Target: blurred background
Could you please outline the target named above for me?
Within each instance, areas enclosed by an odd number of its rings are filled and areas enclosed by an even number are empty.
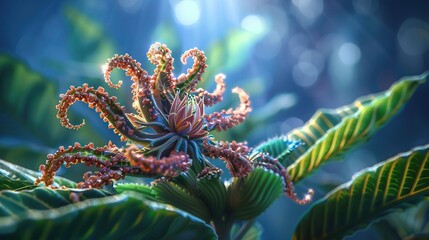
[[[244,88],[251,96],[253,111],[245,123],[230,131],[217,135],[218,139],[248,141],[253,146],[270,137],[288,133],[291,129],[301,126],[318,108],[334,108],[350,103],[358,97],[385,90],[402,76],[420,74],[429,69],[429,2],[422,0],[397,1],[379,0],[270,0],[209,0],[205,1],[183,0],[148,1],[130,0],[95,1],[56,1],[44,2],[15,0],[0,2],[1,33],[0,44],[0,158],[35,170],[45,161],[47,153],[52,153],[61,145],[69,145],[77,141],[83,144],[90,142],[102,147],[110,140],[119,145],[123,145],[95,112],[83,104],[77,103],[69,110],[72,123],[78,123],[85,117],[87,125],[78,131],[64,129],[56,118],[55,106],[59,99],[58,95],[65,92],[71,85],[79,86],[86,82],[93,86],[103,86],[128,108],[131,104],[130,81],[118,90],[108,89],[102,78],[101,66],[116,53],[123,54],[128,53],[150,72],[155,68],[147,60],[146,53],[152,43],[158,41],[169,45],[175,59],[175,76],[189,68],[180,63],[180,56],[185,50],[196,47],[206,52],[209,68],[201,85],[210,90],[214,88],[214,74],[226,73],[227,90],[224,101],[212,110],[236,106],[238,98],[229,92],[235,85]],[[319,199],[336,185],[346,182],[359,170],[386,159],[398,153],[429,142],[429,83],[420,88],[403,111],[366,143],[344,156],[345,161],[327,164],[314,175],[297,186],[297,192],[304,192],[310,187],[316,190],[315,199]],[[298,206],[286,198],[281,198],[258,219],[264,230],[262,239],[289,239],[297,222],[309,206]],[[416,219],[416,212],[426,211],[427,207],[425,203],[411,211],[392,216],[347,239],[387,239],[393,236],[404,237],[415,232],[423,231],[427,223],[427,214]],[[74,167],[59,174],[80,181],[84,168]],[[111,78],[126,80],[125,74],[117,69]]]

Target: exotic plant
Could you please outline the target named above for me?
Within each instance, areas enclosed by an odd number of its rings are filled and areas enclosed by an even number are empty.
[[[71,87],[61,98],[57,108],[62,125],[71,129],[79,129],[84,123],[73,125],[67,117],[67,110],[75,101],[81,101],[100,112],[100,117],[127,143],[121,148],[109,142],[106,146],[96,147],[91,143],[83,146],[78,143],[48,155],[46,163],[40,167],[41,174],[1,161],[0,182],[0,237],[23,237],[38,233],[45,237],[68,238],[187,238],[253,239],[259,237],[261,231],[254,220],[283,193],[301,205],[311,201],[313,190],[309,189],[302,199],[296,196],[292,182],[297,183],[330,159],[338,159],[350,148],[367,139],[401,109],[427,75],[401,80],[385,92],[358,99],[355,103],[333,110],[319,110],[303,127],[293,130],[289,134],[270,139],[253,148],[242,142],[216,141],[210,131],[224,131],[243,122],[251,110],[249,97],[240,87],[232,90],[239,95],[240,105],[236,108],[207,114],[204,109],[221,101],[225,90],[224,75],[215,76],[216,88],[212,93],[197,87],[207,66],[205,54],[196,48],[186,51],[180,60],[185,64],[188,57],[193,57],[193,66],[184,74],[174,77],[172,52],[164,45],[154,43],[146,56],[157,67],[151,76],[130,55],[114,56],[104,67],[104,79],[110,87],[119,88],[123,82],[111,83],[110,74],[116,68],[122,69],[131,77],[134,114],[128,112],[100,86],[96,89],[85,84],[80,87]],[[295,230],[294,239],[326,239],[339,238],[367,225],[392,211],[422,200],[429,193],[429,144],[395,157],[363,171],[349,183],[340,186],[314,204],[301,220]],[[79,163],[98,168],[94,173],[88,172],[83,175],[83,182],[77,183],[55,176],[61,167]],[[217,159],[223,160],[233,179],[226,181],[222,169],[213,165]],[[151,185],[130,182],[126,176],[152,178]]]

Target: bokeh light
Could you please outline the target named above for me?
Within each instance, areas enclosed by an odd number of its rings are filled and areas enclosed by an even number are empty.
[[[347,42],[349,43],[344,43],[344,44],[340,46],[338,53],[339,58],[343,64],[348,65],[353,65],[357,63],[360,59],[361,55],[361,52],[359,48],[355,44],[351,43]]]
[[[305,24],[310,24],[318,18],[322,13],[324,8],[324,4],[323,0],[292,0],[293,5],[298,9],[297,15],[298,14],[303,17],[299,19]]]
[[[262,16],[254,15],[247,15],[241,22],[241,27],[246,30],[250,32],[252,32],[258,34],[264,33],[266,30],[266,24],[262,18],[260,17]]]
[[[200,16],[200,9],[197,2],[193,0],[185,0],[177,3],[174,7],[175,16],[180,23],[184,25],[191,25],[195,23],[199,20]]]
[[[55,105],[58,101],[58,94],[63,93],[71,85],[79,86],[86,82],[93,86],[102,86],[102,65],[116,53],[121,54],[130,53],[150,73],[155,67],[147,61],[146,52],[154,41],[166,43],[172,50],[176,76],[191,66],[192,60],[184,67],[180,62],[180,55],[186,50],[196,47],[206,52],[208,67],[201,86],[210,91],[216,87],[213,80],[216,73],[225,73],[227,86],[223,102],[209,111],[237,106],[237,96],[229,91],[237,85],[249,92],[253,110],[245,124],[217,136],[223,140],[247,141],[253,146],[268,138],[284,134],[303,125],[319,108],[335,108],[350,103],[358,97],[382,91],[403,76],[419,74],[429,69],[429,2],[420,0],[398,1],[363,0],[285,0],[184,0],[150,1],[127,0],[105,1],[62,0],[46,2],[15,0],[0,2],[0,14],[4,20],[0,27],[0,56],[21,69],[14,76],[8,68],[2,72],[1,80],[42,78],[44,85],[52,95],[40,95],[41,91],[31,91],[25,83],[17,93],[3,88],[1,94],[19,96],[33,94],[38,107],[17,109],[12,105],[1,104],[0,157],[36,170],[39,164],[45,161],[47,153],[55,151],[59,145],[93,142],[97,145],[104,145],[110,140],[119,145],[123,144],[99,118],[98,114],[83,104],[71,109],[77,123],[84,117],[88,124],[78,132],[61,129],[55,114]],[[308,183],[299,184],[296,190],[320,187],[314,198],[320,198],[324,180],[339,183],[349,180],[356,171],[385,159],[396,153],[429,142],[429,115],[426,110],[428,87],[418,91],[402,113],[377,134],[362,149],[344,157],[346,163],[336,163],[323,169]],[[258,219],[264,229],[262,239],[289,239],[298,220],[308,206],[297,206],[282,197]],[[124,85],[120,90],[108,89],[126,108],[130,108],[129,93],[131,83],[122,71],[114,71],[112,79],[124,79]],[[42,129],[28,122],[35,109],[52,108],[54,113],[42,117],[50,128]],[[348,239],[371,239],[366,234],[374,230],[370,229]],[[61,137],[47,141],[44,137],[50,132],[62,133]],[[64,171],[72,177],[81,176],[79,170]]]
[[[294,80],[299,86],[306,87],[312,86],[317,80],[318,78],[319,72],[317,68],[314,64],[305,61],[301,61],[296,64],[293,68],[293,72],[292,72],[294,79]]]
[[[426,52],[429,48],[429,24],[425,22],[418,19],[412,18],[407,20],[403,22],[398,32],[397,37],[400,46],[402,50],[406,53],[410,55],[420,55]]]

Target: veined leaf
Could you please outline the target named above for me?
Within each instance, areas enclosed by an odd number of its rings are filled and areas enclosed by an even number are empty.
[[[292,154],[302,143],[299,141],[291,140],[284,136],[279,136],[281,137],[276,137],[268,140],[262,143],[255,148],[252,154],[262,153],[267,154],[277,159],[282,165],[286,167],[293,163],[293,159],[289,158]]]
[[[229,195],[229,205],[231,210],[231,216],[233,219],[248,220],[252,219],[258,216],[282,194],[283,190],[283,182],[280,176],[272,172],[262,168],[255,168],[248,176],[241,178],[235,178],[227,190]]]
[[[30,214],[30,211],[41,210],[48,210],[65,206],[71,204],[70,193],[74,192],[80,195],[79,199],[82,201],[88,199],[110,196],[111,194],[105,191],[96,189],[86,190],[79,189],[61,190],[55,190],[43,187],[39,187],[35,189],[26,191],[15,191],[5,190],[0,192],[0,199],[2,204],[0,206],[0,219],[4,219],[4,217],[12,217]]]
[[[414,204],[424,199],[429,193],[429,145],[416,148],[409,152],[398,155],[386,161],[364,170],[359,174],[350,182],[340,186],[315,204],[303,217],[295,230],[294,239],[336,239],[355,231],[357,229],[365,227],[372,222],[393,211],[407,207],[410,204]]]
[[[170,204],[178,208],[188,212],[204,220],[208,221],[213,218],[219,217],[223,214],[226,202],[226,189],[223,183],[218,179],[207,180],[204,179],[195,183],[199,186],[193,187],[198,189],[200,193],[198,198],[178,184],[173,182],[158,182],[153,188],[147,185],[134,183],[118,184],[115,185],[115,189],[118,193],[122,193],[126,191],[130,191],[142,194],[146,199],[154,201],[160,201],[164,203]]]
[[[329,130],[334,127],[338,124],[345,118],[351,116],[360,110],[361,108],[370,104],[376,99],[384,94],[384,92],[376,94],[373,94],[361,97],[351,104],[340,107],[336,109],[321,109],[316,112],[305,125],[299,128],[293,130],[287,134],[287,138],[294,139],[298,139],[305,143],[298,147],[289,157],[293,162],[297,159],[311,147],[315,144],[317,140],[324,136],[327,132]]]
[[[190,213],[199,218],[207,222],[210,220],[210,212],[205,203],[198,198],[195,197],[190,193],[174,182],[160,181],[153,186],[153,189],[156,194],[157,200],[163,203],[169,204],[175,207]]]
[[[18,191],[23,190],[27,190],[32,189],[38,187],[31,182],[27,180],[17,179],[12,179],[3,174],[5,173],[4,172],[1,168],[0,170],[0,191],[5,190],[14,190]]]
[[[293,131],[289,137],[293,139],[294,134],[306,144],[305,148],[309,148],[293,164],[289,166],[288,172],[294,182],[297,182],[308,175],[322,164],[329,160],[339,156],[351,147],[366,140],[371,136],[385,123],[399,111],[412,95],[418,86],[425,82],[429,72],[416,77],[409,77],[400,81],[395,84],[387,91],[372,97],[367,97],[355,103],[355,107],[351,106],[347,106],[336,110],[336,112],[328,114],[319,113],[318,117],[309,121],[309,123],[300,130]],[[341,121],[337,120],[341,117]]]
[[[3,160],[0,160],[0,190],[28,190],[36,187],[33,183],[40,174],[41,173],[36,172],[20,166],[13,164]],[[72,188],[76,187],[76,183],[72,181],[65,178],[59,177],[55,177],[54,182],[56,186],[63,186],[67,187]]]
[[[190,195],[196,196],[200,194],[199,192],[199,188],[197,186],[198,182],[197,181],[197,175],[192,168],[189,171],[181,173],[178,177],[173,178],[173,182],[177,184],[186,190],[188,192],[192,194]]]
[[[88,199],[71,205],[67,196],[69,191],[39,188],[32,191],[24,192],[3,191],[0,196],[2,209],[0,219],[0,238],[5,239],[30,239],[37,236],[43,239],[121,239],[125,238],[132,239],[215,239],[216,235],[211,227],[199,219],[170,206],[149,201],[136,194],[129,193],[105,197]],[[99,190],[83,191],[82,196],[88,193],[103,192]]]
[[[153,189],[149,186],[144,184],[134,183],[120,183],[114,185],[114,189],[115,189],[117,193],[122,193],[128,191],[135,192],[140,194],[145,198],[149,200],[154,201],[156,200],[156,194]]]
[[[227,200],[227,194],[225,186],[218,177],[210,180],[206,179],[202,179],[199,181],[197,183],[202,195],[202,198],[208,207],[212,216],[216,219],[220,219],[223,215]]]

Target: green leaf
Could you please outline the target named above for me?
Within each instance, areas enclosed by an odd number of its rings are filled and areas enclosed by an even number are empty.
[[[325,111],[327,113],[320,112],[301,129],[293,131],[288,137],[292,139],[296,136],[305,143],[304,149],[307,148],[305,152],[288,168],[288,172],[294,182],[298,182],[320,166],[329,160],[337,158],[351,147],[363,142],[371,136],[385,123],[399,111],[412,95],[419,85],[423,84],[429,73],[426,73],[419,76],[404,78],[392,86],[388,91],[376,95],[372,97],[370,96],[357,101],[352,105],[337,109],[333,112]]]
[[[327,131],[333,128],[340,123],[344,119],[351,116],[357,112],[363,107],[371,104],[376,99],[384,94],[384,92],[380,93],[374,94],[358,98],[354,103],[340,107],[336,109],[321,109],[316,112],[305,125],[299,128],[293,130],[286,136],[291,139],[298,139],[305,143],[300,146],[289,156],[293,161],[297,159],[327,133]]]
[[[149,186],[145,184],[133,183],[119,183],[114,185],[114,189],[115,189],[117,193],[123,193],[127,191],[135,192],[136,193],[140,194],[147,199],[152,201],[156,201],[156,192]]]
[[[130,239],[215,239],[216,235],[210,226],[199,219],[170,206],[149,201],[138,195],[129,193],[109,197],[106,192],[98,190],[91,190],[83,191],[80,202],[72,204],[68,196],[71,191],[59,190],[53,190],[45,188],[37,188],[37,189],[25,192],[3,191],[0,195],[1,206],[0,211],[0,239],[30,239],[35,236],[44,239],[121,239],[125,238]]]
[[[219,219],[223,214],[226,202],[226,189],[223,183],[218,179],[207,180],[203,179],[200,181],[194,181],[194,189],[198,189],[198,196],[184,188],[187,185],[184,186],[174,182],[157,182],[153,187],[143,184],[130,183],[122,184],[116,184],[115,189],[119,194],[127,191],[137,192],[149,200],[158,201],[169,204],[188,212],[208,222],[212,219]],[[184,173],[182,175],[189,174],[191,173]]]
[[[154,185],[153,189],[156,194],[158,201],[163,203],[170,204],[175,207],[187,212],[207,222],[211,221],[210,220],[210,212],[209,210],[203,201],[195,197],[191,193],[184,189],[179,185],[173,182],[164,181],[160,181]]]
[[[0,206],[0,217],[12,217],[30,214],[30,211],[37,210],[48,210],[65,206],[71,204],[70,193],[74,192],[80,195],[79,199],[82,201],[87,199],[96,198],[100,198],[112,195],[106,191],[93,189],[89,190],[73,189],[75,190],[55,190],[43,187],[39,187],[33,190],[19,191],[4,190],[0,192],[0,199],[2,203]]]
[[[227,190],[229,197],[229,205],[231,213],[231,217],[234,219],[245,220],[249,220],[258,216],[278,198],[282,194],[284,185],[281,177],[274,173],[263,168],[257,167],[248,176],[241,178],[235,178]]]
[[[289,156],[293,153],[295,149],[301,145],[301,142],[288,139],[286,136],[279,136],[281,137],[276,137],[268,140],[255,147],[253,154],[261,152],[269,155],[273,157],[274,158],[278,159],[281,164],[286,167],[293,163]]]
[[[16,179],[12,179],[3,174],[5,173],[4,172],[1,168],[0,171],[0,191],[3,190],[18,190],[16,191],[32,189],[38,187],[31,182],[27,180]]]
[[[206,179],[202,179],[196,183],[201,192],[201,197],[206,204],[211,214],[213,219],[220,219],[223,215],[227,200],[227,192],[225,186],[219,178],[215,178],[210,180]]]
[[[26,190],[30,189],[35,188],[34,182],[38,176],[39,177],[40,173],[22,167],[0,159],[0,190]],[[55,177],[54,182],[56,186],[63,186],[67,187],[72,188],[76,187],[76,183],[70,180],[60,177]]]
[[[364,170],[351,181],[340,186],[315,204],[304,216],[296,228],[294,235],[294,239],[336,239],[346,235],[366,226],[393,211],[406,208],[412,206],[425,198],[429,193],[429,145],[416,148],[409,152],[398,155],[386,161]]]

